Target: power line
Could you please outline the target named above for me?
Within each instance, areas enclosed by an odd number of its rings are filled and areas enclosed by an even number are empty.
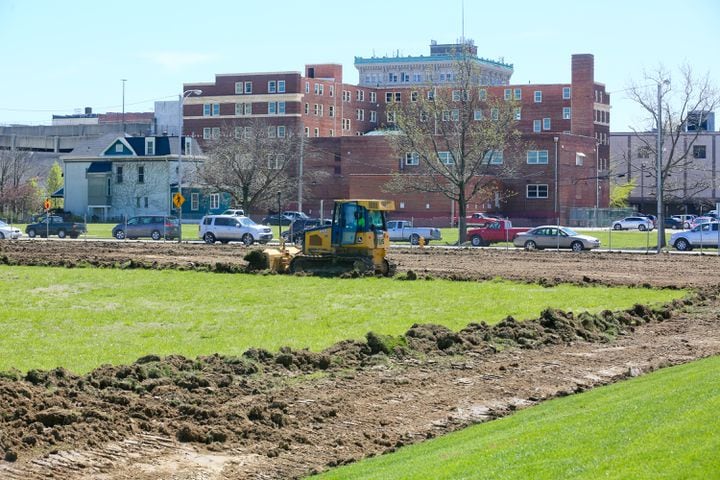
[[[70,111],[74,110],[78,107],[46,109],[20,109],[0,106],[0,111],[18,112],[25,113],[46,113]],[[169,95],[167,96],[161,97],[138,101],[125,104],[129,106],[144,104],[150,102],[159,101],[177,97],[177,95]],[[93,108],[104,110],[121,107],[121,105],[109,105],[105,106],[98,106]]]

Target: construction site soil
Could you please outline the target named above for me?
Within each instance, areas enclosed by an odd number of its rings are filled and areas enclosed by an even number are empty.
[[[468,312],[467,326],[457,333],[439,325],[413,325],[402,342],[369,332],[365,342],[343,341],[321,352],[285,349],[274,353],[254,348],[240,357],[217,355],[196,358],[146,356],[129,365],[103,366],[83,376],[61,369],[49,371],[3,372],[0,376],[0,479],[164,479],[185,480],[239,478],[271,479],[300,478],[498,417],[554,397],[567,395],[665,367],[720,353],[720,259],[716,256],[549,252],[484,249],[393,248],[390,257],[398,266],[398,277],[410,280],[427,276],[467,281],[500,277],[550,286],[564,282],[692,289],[687,298],[660,306],[644,307],[641,300],[630,310],[592,315],[546,310],[533,320],[518,322],[511,318],[490,327]],[[245,271],[247,247],[230,245],[36,240],[0,243],[0,264],[116,268],[165,268],[233,273]]]

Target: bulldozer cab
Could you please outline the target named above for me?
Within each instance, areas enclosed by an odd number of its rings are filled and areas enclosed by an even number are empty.
[[[378,201],[347,201],[343,202],[336,202],[333,219],[332,244],[339,246],[353,246],[366,245],[368,241],[376,243],[376,239],[382,241],[382,236],[386,228],[385,210],[392,208],[386,205],[380,206]]]

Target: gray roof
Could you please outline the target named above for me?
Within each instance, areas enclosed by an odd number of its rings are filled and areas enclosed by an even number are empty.
[[[105,134],[99,137],[89,138],[81,142],[69,153],[61,156],[61,159],[71,159],[86,158],[91,159],[101,157],[107,148],[118,138],[123,138],[122,134],[115,132]],[[178,148],[178,136],[169,136],[170,155],[177,156]],[[191,141],[191,153],[183,152],[183,155],[203,156],[203,153],[197,141]],[[110,156],[106,158],[112,159],[115,158],[119,160],[122,158],[128,158],[123,156],[115,157]],[[126,135],[124,137],[128,139],[133,137]],[[155,137],[160,138],[163,136],[156,136]]]

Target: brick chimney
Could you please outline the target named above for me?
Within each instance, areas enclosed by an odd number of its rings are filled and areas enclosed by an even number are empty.
[[[572,109],[571,126],[571,132],[575,134],[594,137],[594,56],[591,54],[572,54],[571,105]]]

